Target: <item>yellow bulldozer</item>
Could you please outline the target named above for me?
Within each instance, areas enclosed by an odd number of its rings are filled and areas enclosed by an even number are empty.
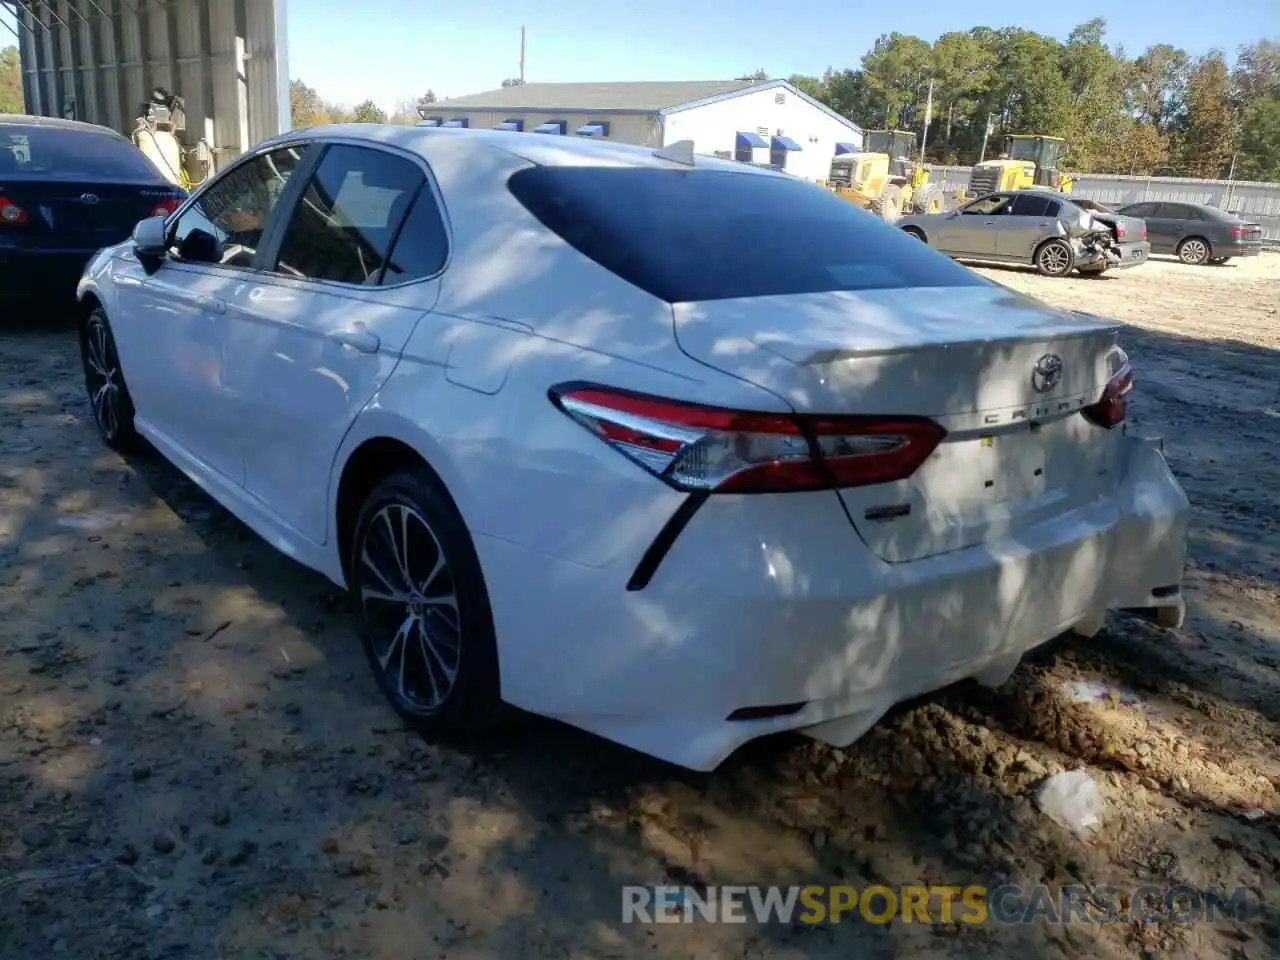
[[[1000,157],[977,164],[971,170],[967,186],[956,199],[975,199],[991,193],[1022,189],[1043,188],[1070,194],[1074,178],[1058,169],[1065,146],[1065,139],[1040,135],[1009,135],[1004,138],[1004,150]]]
[[[946,196],[938,185],[929,183],[930,169],[914,159],[918,156],[916,133],[897,130],[865,131],[861,150],[838,154],[833,158],[826,186],[839,196],[863,208],[868,208],[887,222],[893,222],[905,212],[939,213],[946,209]]]

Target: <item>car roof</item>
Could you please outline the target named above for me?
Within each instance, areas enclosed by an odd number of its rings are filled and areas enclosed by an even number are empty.
[[[118,139],[125,139],[116,131],[107,127],[86,122],[56,117],[48,117],[32,115],[6,114],[0,114],[0,125],[34,126],[111,136]]]
[[[688,168],[683,164],[656,156],[654,148],[583,137],[547,135],[521,132],[381,124],[348,123],[307,128],[273,138],[260,146],[269,147],[275,144],[311,139],[359,140],[396,146],[417,153],[430,161],[433,146],[462,143],[480,150],[501,151],[538,165],[571,167],[592,166],[613,167]],[[708,156],[695,155],[695,169],[715,169],[760,176],[781,177],[786,175],[769,169]]]

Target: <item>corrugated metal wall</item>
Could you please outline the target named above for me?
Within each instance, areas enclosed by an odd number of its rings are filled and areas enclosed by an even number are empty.
[[[219,167],[257,142],[289,128],[285,0],[0,0],[17,16],[27,111],[40,115],[69,116],[105,125],[129,135],[142,104],[157,85],[185,98],[188,114],[185,141],[191,146],[203,138],[212,149]]]
[[[1103,174],[1080,174],[1073,188],[1074,192],[1105,204],[1120,205],[1147,200],[1185,201],[1205,204],[1234,213],[1262,225],[1265,238],[1272,243],[1280,243],[1280,183],[1268,183],[1162,177],[1143,177]],[[931,180],[952,188],[967,184],[971,167],[933,166]]]

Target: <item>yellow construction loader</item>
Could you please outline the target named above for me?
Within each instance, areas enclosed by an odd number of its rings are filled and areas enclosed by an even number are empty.
[[[1070,193],[1074,179],[1071,175],[1061,172],[1058,167],[1065,145],[1065,139],[1040,135],[1011,135],[1004,138],[1004,151],[999,158],[977,164],[971,170],[968,185],[956,199],[975,199],[991,193],[1021,189],[1041,188]]]
[[[917,162],[916,133],[897,130],[865,131],[861,151],[839,154],[833,158],[826,186],[838,195],[861,207],[869,209],[888,222],[892,222],[905,212],[940,213],[946,209],[946,197],[939,186],[928,182],[930,171],[928,167]]]

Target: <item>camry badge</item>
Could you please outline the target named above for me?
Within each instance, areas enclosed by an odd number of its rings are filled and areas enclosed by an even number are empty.
[[[1049,353],[1041,356],[1034,365],[1031,378],[1033,388],[1039,393],[1047,393],[1053,390],[1061,382],[1063,370],[1063,362],[1060,356]]]

